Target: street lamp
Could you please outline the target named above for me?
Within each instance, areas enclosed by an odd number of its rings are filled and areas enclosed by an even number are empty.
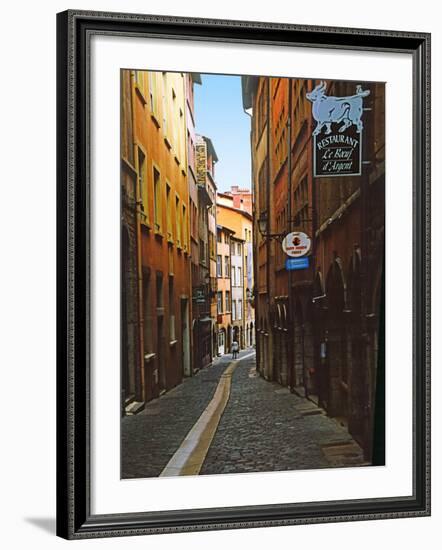
[[[258,223],[258,228],[264,240],[270,240],[274,239],[282,241],[288,233],[287,231],[279,233],[272,234],[268,232],[268,227],[269,223],[267,211],[262,211],[257,221]],[[301,218],[299,212],[294,218],[287,221],[297,227],[304,225],[305,223],[312,222],[312,218]],[[306,207],[310,210],[314,209],[311,207]]]
[[[262,211],[258,220],[258,228],[262,236],[264,237],[267,235],[268,221],[268,216],[267,211]]]
[[[268,223],[269,225],[268,215],[267,211],[262,211],[258,219],[258,228],[264,240],[270,240],[274,239],[281,240],[285,237],[286,233],[282,233],[272,234],[268,232]]]

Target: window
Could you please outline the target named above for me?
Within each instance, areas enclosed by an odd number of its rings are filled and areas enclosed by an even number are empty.
[[[174,152],[175,150],[175,155],[178,156],[179,152],[179,148],[177,134],[178,125],[177,108],[177,103],[175,90],[174,90],[172,86],[172,112],[173,120],[176,121],[172,125],[173,142]]]
[[[232,266],[231,271],[231,284],[232,286],[236,286],[236,273],[235,268],[236,267]]]
[[[233,300],[232,303],[232,321],[237,319],[237,310],[236,308],[237,304],[236,300]]]
[[[227,279],[228,278],[230,270],[229,261],[229,256],[225,256],[224,259],[224,275]]]
[[[217,277],[222,277],[222,259],[221,255],[217,255],[216,259],[217,265]]]
[[[156,307],[159,308],[163,307],[163,277],[162,273],[158,272],[157,274],[156,281]]]
[[[144,353],[147,354],[151,352],[152,348],[152,317],[150,291],[150,276],[145,274],[143,271],[143,308],[144,330]]]
[[[146,173],[146,157],[139,147],[138,149],[138,173],[139,189],[141,201],[141,208],[144,213],[144,220],[142,221],[147,221],[148,203],[147,182]]]
[[[222,243],[222,234],[220,230],[218,230],[217,233],[217,241],[218,243]]]
[[[166,205],[167,227],[167,239],[172,242],[172,215],[173,217],[172,211],[172,207],[171,190],[170,186],[166,182]]]
[[[267,116],[267,90],[262,85],[260,92],[258,100],[258,108],[257,127],[257,131],[258,137],[260,137],[265,125]]]
[[[157,101],[158,103],[157,90],[157,72],[148,72],[149,88],[149,106],[152,114],[157,118],[158,116],[158,108]]]
[[[199,242],[199,257],[200,263],[205,264],[206,264],[206,248],[205,243],[204,241],[200,239]]]
[[[240,256],[241,254],[241,243],[237,243],[237,255]]]
[[[241,267],[237,267],[238,272],[237,275],[237,286],[243,286],[242,277],[242,269]]]
[[[209,235],[209,244],[210,258],[215,259],[215,252],[216,248],[215,243],[215,236],[214,234],[210,232]]]
[[[162,76],[163,85],[162,102],[163,128],[164,136],[167,137],[168,128],[168,124],[167,101],[167,73],[163,71]]]
[[[144,71],[140,71],[136,70],[135,72],[134,70],[135,78],[135,83],[138,90],[141,93],[144,103],[146,103],[147,94],[146,79],[146,72]]]
[[[154,185],[154,222],[156,231],[161,231],[161,191],[160,174],[158,170],[154,167],[153,171]]]
[[[258,177],[259,199],[259,212],[263,212],[267,210],[267,175],[268,159],[266,158],[263,163],[259,171]]]
[[[217,294],[217,312],[218,314],[222,314],[222,299],[223,301],[222,291],[218,291]]]
[[[180,247],[181,245],[181,214],[179,197],[177,195],[175,202],[176,225],[176,241],[178,246]]]
[[[242,307],[243,302],[242,300],[238,300],[238,304],[237,319],[240,320],[242,319]]]
[[[183,230],[182,228],[183,242],[183,247],[185,251],[188,251],[188,237],[187,216],[187,211],[185,205],[183,205],[182,210],[182,222]]]
[[[226,312],[230,311],[230,291],[226,291],[225,296],[225,310]]]

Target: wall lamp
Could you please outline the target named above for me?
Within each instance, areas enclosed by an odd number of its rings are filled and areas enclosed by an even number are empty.
[[[258,219],[258,228],[260,233],[265,240],[270,240],[274,239],[277,240],[281,240],[285,237],[286,233],[272,234],[268,232],[268,215],[267,211],[262,211]]]
[[[288,231],[284,231],[283,233],[277,233],[273,234],[268,232],[268,227],[269,223],[267,211],[261,212],[257,222],[258,222],[258,229],[264,240],[277,240],[282,241],[288,233]],[[306,223],[312,221],[312,219],[301,219],[298,213],[293,220],[288,220],[289,223],[292,222],[296,228]]]

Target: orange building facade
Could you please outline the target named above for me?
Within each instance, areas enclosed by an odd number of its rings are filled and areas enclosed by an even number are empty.
[[[192,294],[190,272],[190,200],[188,180],[186,107],[186,82],[182,73],[170,73],[139,71],[123,71],[122,81],[131,83],[123,88],[123,104],[131,102],[132,120],[134,169],[137,175],[136,205],[137,204],[139,340],[142,351],[137,367],[140,389],[135,401],[145,402],[180,383],[183,377],[191,374],[191,322]],[[130,407],[131,396],[125,396],[126,406]]]

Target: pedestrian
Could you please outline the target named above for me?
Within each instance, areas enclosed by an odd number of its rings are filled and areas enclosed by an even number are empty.
[[[239,345],[237,341],[235,339],[232,343],[232,359],[236,359],[238,355],[239,347]]]

